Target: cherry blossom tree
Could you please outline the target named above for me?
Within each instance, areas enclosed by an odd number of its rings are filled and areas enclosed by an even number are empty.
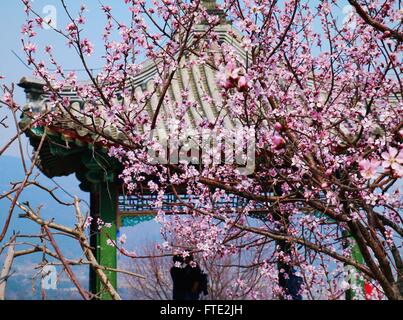
[[[204,258],[236,255],[249,249],[263,252],[253,262],[253,266],[272,287],[272,295],[282,299],[292,298],[289,287],[280,283],[295,276],[303,280],[298,292],[305,298],[340,299],[347,288],[360,294],[360,288],[347,278],[352,267],[358,276],[376,288],[374,296],[402,300],[403,291],[401,178],[403,174],[401,52],[403,35],[401,25],[402,11],[399,0],[349,1],[355,11],[344,24],[336,12],[342,12],[338,1],[276,0],[225,0],[213,10],[210,1],[165,0],[161,1],[124,0],[131,17],[119,22],[110,6],[102,5],[106,21],[103,32],[104,48],[95,48],[85,34],[86,21],[84,5],[75,13],[62,1],[69,24],[55,31],[65,38],[68,47],[80,58],[89,80],[81,83],[74,72],[65,72],[53,53],[52,47],[38,48],[34,40],[43,20],[27,0],[23,0],[28,15],[22,31],[22,43],[28,62],[35,70],[34,75],[42,80],[50,101],[45,113],[33,114],[32,122],[42,126],[56,126],[67,117],[96,136],[98,144],[108,148],[110,157],[116,158],[124,168],[120,176],[127,193],[139,196],[145,188],[157,196],[154,205],[166,241],[160,246],[167,251],[178,250],[172,237],[181,238],[181,250],[199,252]],[[235,162],[213,162],[214,154],[225,153],[224,143],[213,152],[204,154],[203,165],[188,160],[160,162],[153,161],[150,149],[162,152],[164,146],[152,135],[160,124],[175,124],[174,135],[187,134],[186,114],[199,111],[201,102],[192,100],[187,89],[181,90],[181,104],[168,99],[170,87],[178,73],[195,65],[207,66],[214,72],[219,99],[206,94],[199,100],[214,104],[222,111],[213,120],[206,117],[196,125],[200,130],[221,128],[227,116],[250,130],[243,131],[239,146],[243,151],[253,139],[255,160],[253,172],[242,172]],[[144,66],[144,60],[152,61],[157,71],[153,76],[154,86],[138,92],[134,80]],[[173,193],[178,203],[172,210],[188,214],[166,216],[164,195]],[[103,56],[103,70],[93,76],[86,59],[92,55]],[[63,90],[72,90],[85,102],[81,110],[73,109]],[[227,34],[237,41],[223,41],[216,29],[222,23],[232,25]],[[13,108],[12,91],[4,89],[3,103]],[[50,58],[46,62],[35,58],[40,49]],[[122,137],[117,139],[108,129],[112,125]],[[230,134],[222,129],[220,139],[230,139]],[[155,108],[151,114],[145,110],[152,100]],[[226,205],[234,198],[238,199],[237,206]],[[354,258],[357,251],[363,259]],[[247,58],[239,57],[240,49]],[[163,112],[171,109],[171,117]]]

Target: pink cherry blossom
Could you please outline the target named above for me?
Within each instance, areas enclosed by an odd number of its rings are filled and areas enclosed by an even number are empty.
[[[81,41],[81,45],[84,53],[85,54],[88,56],[92,55],[94,48],[92,44],[88,39],[85,39]]]
[[[277,132],[281,132],[283,128],[283,126],[278,122],[277,121],[274,125],[274,127]]]
[[[13,102],[13,98],[11,94],[9,92],[5,92],[2,99],[4,102],[11,106]]]
[[[118,240],[121,244],[125,244],[127,239],[127,238],[126,234],[122,234],[119,238]]]
[[[36,52],[36,45],[32,43],[28,43],[24,46],[24,50],[25,50],[30,54]]]
[[[271,140],[273,148],[276,150],[278,150],[282,149],[285,145],[285,139],[278,135],[274,135]]]
[[[385,168],[391,168],[395,170],[401,170],[401,166],[403,163],[403,154],[402,150],[399,150],[393,147],[389,147],[387,153],[386,151],[381,154],[381,155],[384,160],[383,162],[382,160],[382,166]]]
[[[248,86],[246,77],[244,76],[240,76],[238,80],[237,87],[239,91],[244,91],[246,90]]]
[[[76,19],[76,23],[79,24],[85,24],[86,21],[84,16],[80,16]]]
[[[74,23],[70,23],[66,26],[66,30],[70,33],[77,31],[75,30],[77,29],[75,24]]]
[[[90,216],[88,217],[87,217],[85,221],[84,226],[85,229],[89,227],[91,224],[93,219],[94,218]]]
[[[364,160],[359,161],[359,170],[361,175],[366,179],[368,179],[375,178],[377,174],[377,170],[380,164],[380,161],[374,160],[362,159]]]
[[[234,60],[230,60],[226,65],[221,65],[217,74],[217,80],[220,86],[226,89],[230,89],[236,87],[241,91],[247,89],[247,81],[246,77],[241,75],[242,68],[236,67],[236,63]]]

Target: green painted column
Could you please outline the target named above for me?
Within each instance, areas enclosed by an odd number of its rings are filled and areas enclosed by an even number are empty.
[[[346,280],[349,284],[354,286],[360,289],[361,293],[365,298],[365,282],[362,278],[361,272],[354,267],[346,264],[345,269],[348,275]],[[342,233],[345,240],[343,246],[345,248],[351,247],[351,256],[357,263],[364,264],[364,259],[361,252],[359,247],[355,240],[347,231],[343,231]],[[345,300],[355,300],[357,297],[355,291],[350,288],[346,290],[345,295]]]
[[[108,157],[107,153],[102,150],[96,149],[89,145],[87,151],[83,151],[81,155],[81,161],[85,168],[75,174],[81,183],[80,188],[85,191],[90,192],[90,210],[93,220],[91,224],[90,237],[90,243],[98,263],[104,267],[117,268],[117,251],[115,246],[108,244],[108,239],[116,243],[117,233],[117,225],[118,203],[119,186],[116,182],[116,172],[120,171],[119,163]],[[94,270],[91,267],[89,283],[90,291],[100,299],[105,300],[111,299],[111,296],[107,293]],[[116,272],[103,270],[113,286],[117,289],[117,276]],[[98,219],[101,219],[108,227],[104,226],[100,231],[99,229]]]
[[[361,293],[364,297],[365,299],[365,282],[362,278],[362,277],[360,273],[355,267],[349,266],[348,267],[349,277],[348,282],[352,285],[356,287],[360,288]],[[352,244],[351,254],[353,259],[358,263],[362,264],[364,263],[364,259],[359,248],[358,244],[353,240],[351,246]],[[355,291],[349,288],[346,292],[346,300],[355,300],[356,296]]]
[[[104,223],[108,223],[112,225],[108,228],[103,227],[99,236],[99,262],[101,265],[117,269],[117,252],[116,247],[112,246],[107,243],[109,239],[116,243],[117,229],[117,214],[118,198],[116,185],[109,183],[101,183],[99,192],[100,210],[100,216]],[[114,287],[117,288],[117,276],[116,272],[108,271],[104,271]],[[109,294],[104,291],[101,295],[101,299],[108,300],[111,298]]]
[[[99,204],[99,218],[106,224],[110,224],[110,227],[103,227],[96,235],[96,248],[95,253],[98,263],[103,266],[113,268],[117,268],[117,251],[115,247],[108,244],[109,239],[116,243],[117,227],[117,216],[118,196],[116,184],[103,182],[98,184],[97,189],[98,189],[97,196],[95,197]],[[98,279],[95,274],[96,280],[90,278],[90,284],[96,288],[93,288],[93,292],[100,293],[100,298],[103,300],[110,300],[111,296],[104,289],[99,279]],[[117,289],[117,276],[116,272],[110,271],[104,271],[113,286]]]

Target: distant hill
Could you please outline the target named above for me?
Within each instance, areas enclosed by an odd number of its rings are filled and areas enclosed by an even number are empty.
[[[7,291],[7,299],[40,299],[40,278],[33,282],[32,278],[38,270],[33,268],[42,260],[41,254],[35,254],[29,256],[19,257],[15,260],[12,270],[15,272],[8,282]],[[50,197],[48,193],[41,191],[35,187],[29,187],[23,192],[19,198],[20,203],[27,201],[34,207],[43,206],[41,213],[44,218],[49,219],[53,218],[60,223],[70,225],[74,224],[74,215],[71,208],[60,205]],[[0,194],[10,189],[10,182],[18,182],[24,179],[24,171],[20,159],[10,156],[0,156]],[[6,239],[10,237],[13,231],[18,231],[25,234],[36,233],[40,232],[38,226],[29,220],[18,218],[17,215],[22,211],[17,208],[14,213],[8,232]],[[75,299],[80,298],[70,281],[66,280],[59,286],[60,290],[50,290],[48,293],[48,299]],[[80,191],[75,176],[58,178],[57,181],[70,193],[84,199],[88,200],[88,195]],[[76,241],[64,238],[63,242],[61,242],[61,248],[65,255],[70,258],[76,258],[80,255],[81,251]],[[10,202],[7,198],[0,200],[0,211],[3,218],[9,210]],[[41,177],[37,179],[46,186],[53,189],[56,185],[50,180],[45,177]],[[63,192],[57,190],[57,194],[65,201],[71,202],[71,198]],[[5,253],[0,256],[0,265],[2,265]],[[85,273],[83,283],[87,283],[87,273]],[[0,225],[2,228],[4,219],[0,217]],[[30,166],[29,160],[26,166]],[[34,173],[38,173],[37,169]]]

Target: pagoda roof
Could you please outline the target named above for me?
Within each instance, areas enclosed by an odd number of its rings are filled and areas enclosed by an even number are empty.
[[[170,121],[175,120],[175,114],[168,106],[182,103],[182,91],[188,90],[188,100],[195,103],[195,107],[189,108],[184,117],[185,127],[189,129],[197,129],[204,122],[217,123],[217,119],[220,119],[220,126],[230,130],[234,129],[238,124],[228,113],[222,102],[216,80],[217,66],[212,67],[208,64],[193,64],[189,67],[184,65],[193,59],[197,59],[193,53],[185,56],[174,76],[164,99],[156,125],[155,133],[158,139],[166,138]],[[104,117],[94,117],[83,114],[85,103],[72,88],[66,88],[59,94],[70,98],[69,113],[65,113],[57,118],[57,122],[47,127],[45,131],[32,128],[25,132],[36,150],[41,136],[44,132],[50,137],[48,142],[51,146],[56,138],[57,144],[71,150],[84,147],[91,147],[98,144],[102,148],[106,147],[100,141],[101,136],[90,129],[95,123],[97,132],[101,130],[104,136],[110,137],[112,141],[121,141],[127,142],[125,135],[117,129],[114,124],[105,122]],[[19,86],[24,88],[27,100],[20,126],[23,127],[30,124],[35,114],[42,114],[49,110],[53,104],[49,101],[50,94],[44,91],[45,82],[43,80],[24,76],[20,81]],[[140,72],[131,79],[130,85],[134,90],[135,94],[141,96],[148,92],[155,91],[146,107],[146,111],[152,120],[161,92],[161,88],[155,87],[153,80],[158,71],[155,61],[144,61]],[[81,170],[73,165],[60,166],[63,155],[55,156],[50,146],[41,151],[38,163],[39,168],[49,177],[69,174]],[[221,18],[221,22],[214,30],[218,36],[220,41],[228,44],[235,48],[238,61],[242,64],[246,65],[248,57],[240,45],[242,36],[226,21]],[[195,27],[195,32],[201,32],[209,26],[201,24]],[[139,125],[137,129],[139,133],[145,133],[145,128]],[[80,121],[74,121],[71,116],[75,117]],[[218,51],[211,54],[223,54]],[[210,8],[211,13],[218,13],[214,11]],[[213,1],[204,1],[208,4]]]

